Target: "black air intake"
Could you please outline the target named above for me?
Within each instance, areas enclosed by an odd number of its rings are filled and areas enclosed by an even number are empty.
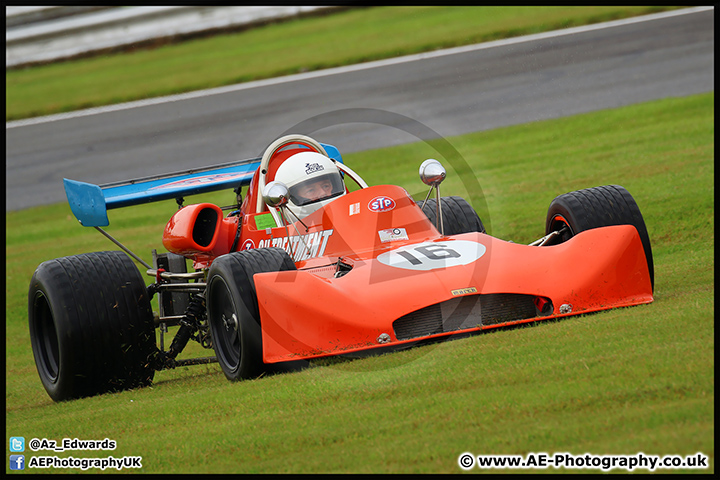
[[[426,307],[398,318],[393,324],[395,335],[398,340],[406,340],[436,334],[452,332],[472,328],[537,317],[538,313],[535,303],[536,296],[517,294],[487,294],[465,296]]]
[[[215,209],[209,208],[203,208],[198,215],[193,228],[193,239],[200,247],[208,247],[211,243],[213,239],[218,220],[218,215]]]

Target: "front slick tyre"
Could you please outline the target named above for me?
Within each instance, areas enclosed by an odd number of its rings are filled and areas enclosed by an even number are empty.
[[[56,402],[149,385],[154,375],[151,360],[156,351],[153,317],[146,287],[138,270],[126,254],[121,252],[96,252],[50,260],[42,263],[32,277],[28,297],[29,327],[33,353],[40,378],[49,396]]]
[[[609,226],[622,225],[631,225],[635,227],[640,237],[645,254],[652,287],[654,291],[654,267],[652,251],[648,232],[643,217],[637,204],[632,196],[624,187],[617,185],[608,185],[584,189],[557,196],[550,204],[546,219],[546,235],[554,231],[562,231],[560,238],[556,243],[561,243],[583,231]]]
[[[220,366],[228,379],[234,381],[255,378],[267,372],[270,366],[262,362],[262,342],[259,310],[253,275],[259,273],[295,270],[296,266],[288,254],[281,248],[258,248],[223,255],[214,260],[208,272],[207,301],[208,315],[215,352]]]

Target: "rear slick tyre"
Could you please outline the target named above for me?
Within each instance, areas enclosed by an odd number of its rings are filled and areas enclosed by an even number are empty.
[[[149,385],[155,375],[151,360],[157,351],[149,295],[138,269],[124,252],[96,252],[45,261],[37,268],[32,278],[28,295],[29,329],[34,358],[40,378],[49,396],[56,402]]]

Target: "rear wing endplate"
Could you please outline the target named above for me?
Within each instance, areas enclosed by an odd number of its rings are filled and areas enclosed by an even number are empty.
[[[63,179],[66,195],[72,212],[83,226],[96,227],[109,225],[107,210],[226,189],[248,185],[260,164],[261,157],[183,171],[99,185],[67,179]],[[343,159],[335,146],[321,144],[330,157],[341,163]]]

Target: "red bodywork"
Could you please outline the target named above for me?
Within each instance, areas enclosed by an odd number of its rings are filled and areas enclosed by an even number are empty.
[[[285,226],[269,226],[270,213],[254,211],[258,193],[256,173],[239,216],[222,218],[219,207],[208,204],[192,205],[179,210],[166,226],[163,242],[167,249],[194,259],[197,267],[207,266],[215,257],[229,252],[236,236],[238,218],[242,218],[242,228],[235,250],[268,247],[283,247],[294,257],[297,271],[262,273],[254,276],[262,330],[263,359],[267,363],[318,357],[415,342],[425,339],[525,322],[653,302],[651,282],[644,250],[637,230],[629,225],[606,227],[582,232],[561,245],[539,247],[515,244],[480,233],[442,236],[404,188],[387,185],[368,187],[342,196],[300,222]],[[268,181],[280,162],[296,151],[284,151],[276,163],[272,162]],[[339,262],[344,265],[344,274],[337,276]]]

